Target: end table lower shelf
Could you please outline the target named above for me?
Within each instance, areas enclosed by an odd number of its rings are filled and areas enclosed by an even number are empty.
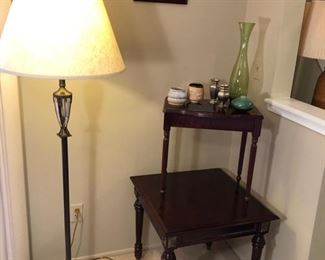
[[[135,255],[136,259],[141,259],[142,253],[142,245],[141,241],[142,231],[143,214],[145,210],[162,241],[164,251],[161,259],[177,259],[173,251],[177,248],[206,242],[208,246],[214,241],[222,239],[253,235],[252,244],[253,242],[252,260],[259,260],[265,243],[264,234],[268,233],[271,221],[279,219],[274,213],[253,196],[249,200],[245,200],[245,189],[241,188],[237,189],[236,181],[221,169],[206,169],[202,170],[168,173],[166,177],[166,191],[162,195],[160,191],[162,174],[135,176],[131,177],[135,189],[136,199],[135,205],[136,215],[136,232]]]

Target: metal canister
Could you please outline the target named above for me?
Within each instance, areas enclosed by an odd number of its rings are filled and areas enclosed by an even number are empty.
[[[227,83],[223,83],[219,85],[218,100],[218,104],[219,102],[222,107],[227,107],[229,104],[230,93],[229,92],[229,85]]]
[[[211,81],[211,84],[209,88],[210,92],[210,102],[211,104],[215,104],[217,103],[218,91],[219,93],[219,88],[218,84],[220,80],[216,78],[213,78],[209,81]]]

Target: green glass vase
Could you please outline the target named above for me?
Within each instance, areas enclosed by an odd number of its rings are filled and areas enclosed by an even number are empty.
[[[240,32],[241,37],[239,53],[235,64],[233,68],[229,82],[230,90],[230,95],[231,99],[233,99],[242,96],[246,96],[248,91],[249,77],[249,71],[247,55],[247,51],[249,39],[252,31],[254,27],[255,23],[239,22]]]

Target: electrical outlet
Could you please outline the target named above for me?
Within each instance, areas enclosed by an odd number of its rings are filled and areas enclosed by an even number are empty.
[[[70,222],[73,223],[77,222],[77,219],[79,222],[83,222],[83,204],[81,203],[77,203],[79,204],[71,204],[70,209]]]

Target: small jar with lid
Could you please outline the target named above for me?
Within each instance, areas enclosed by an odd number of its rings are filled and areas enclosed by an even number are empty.
[[[223,83],[219,85],[218,99],[218,103],[223,107],[228,107],[229,105],[229,100],[230,96],[229,89],[229,85],[227,83]]]
[[[202,99],[203,101],[204,93],[204,89],[202,84],[198,83],[190,83],[189,86],[188,91],[189,95],[189,99],[191,103],[199,103]]]

